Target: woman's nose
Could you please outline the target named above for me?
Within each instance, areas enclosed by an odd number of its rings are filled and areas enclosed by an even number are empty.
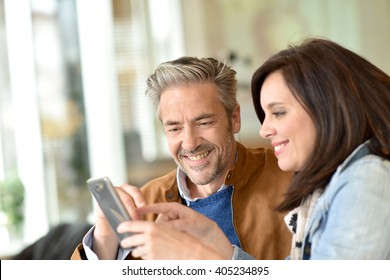
[[[260,128],[259,133],[260,136],[267,139],[274,135],[274,129],[272,129],[270,124],[269,123],[265,118]]]

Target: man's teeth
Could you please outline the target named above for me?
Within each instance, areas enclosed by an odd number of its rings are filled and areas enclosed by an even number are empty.
[[[275,152],[276,151],[280,150],[284,145],[285,144],[281,144],[274,147]]]
[[[199,160],[207,156],[209,152],[206,152],[199,155],[195,156],[188,156],[189,159],[195,161],[195,160]]]

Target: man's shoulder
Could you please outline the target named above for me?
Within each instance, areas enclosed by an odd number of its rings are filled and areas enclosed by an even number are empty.
[[[275,155],[273,150],[271,148],[262,146],[254,147],[248,147],[238,142],[237,141],[237,145],[239,154],[244,161],[250,161],[265,162],[269,162],[273,164],[273,165],[277,165],[277,159]]]
[[[266,147],[246,147],[242,144],[238,144],[239,157],[237,162],[236,171],[245,174],[245,176],[252,176],[252,175],[256,178],[260,178],[264,176],[269,179],[273,178],[278,180],[290,180],[293,173],[282,171],[279,166],[277,158],[274,153],[273,149]]]

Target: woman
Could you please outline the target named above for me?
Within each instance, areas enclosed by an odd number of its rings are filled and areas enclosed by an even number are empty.
[[[287,194],[277,210],[289,212],[285,220],[293,235],[290,259],[390,259],[390,77],[385,73],[360,56],[331,41],[322,39],[309,39],[299,46],[292,46],[278,53],[265,62],[254,74],[252,80],[252,95],[257,116],[262,124],[260,135],[270,140],[277,156],[279,166],[282,170],[295,172]],[[225,238],[212,236],[214,225],[203,217],[195,216],[182,205],[152,205],[139,210],[143,212],[159,212],[163,224],[151,226],[171,232],[170,236],[174,239],[175,231],[171,227],[179,230],[181,240],[186,240],[188,233],[202,242],[192,241],[198,249],[195,258],[210,257],[210,250],[219,252],[228,246]],[[150,247],[150,238],[137,244],[129,243],[140,247],[136,250],[142,258],[144,249],[150,253],[164,246],[164,242]],[[229,250],[219,256],[226,259]],[[180,258],[180,249],[173,258]],[[156,259],[164,256],[155,254]]]
[[[300,46],[288,48],[268,60],[254,74],[252,80],[252,95],[257,115],[262,124],[260,135],[271,140],[281,170],[296,171],[284,201],[277,209],[281,211],[291,210],[286,222],[293,231],[293,238],[291,258],[298,259],[390,259],[390,173],[390,78],[382,71],[358,55],[328,40],[314,39],[306,42]]]

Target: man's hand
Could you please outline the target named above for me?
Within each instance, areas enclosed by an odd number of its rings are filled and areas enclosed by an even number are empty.
[[[213,258],[217,257],[215,253],[220,254],[219,258],[231,259],[233,252],[233,247],[223,232],[216,223],[203,215],[179,203],[158,203],[138,208],[139,214],[155,213],[159,214],[155,224],[148,222],[137,223],[133,222],[124,222],[118,227],[118,231],[122,233],[127,232],[132,232],[136,234],[123,240],[122,245],[129,246],[140,246],[154,252],[150,247],[156,246],[163,248],[162,243],[157,244],[156,240],[160,239],[159,242],[167,241],[165,247],[178,252],[174,257],[186,258],[190,256],[192,247],[194,255],[191,259],[201,256],[206,257],[208,253]],[[168,239],[171,244],[175,244],[175,242],[169,239],[173,237],[177,238],[178,246],[173,248],[169,248]],[[187,245],[189,250],[188,255],[184,250],[184,241],[191,245]],[[214,254],[209,253],[211,248]],[[195,248],[200,250],[196,252]],[[161,255],[156,253],[157,257]],[[163,234],[167,234],[165,238]],[[137,250],[133,254],[137,254]],[[202,247],[199,242],[204,246]]]
[[[141,258],[147,260],[157,260],[202,259],[223,259],[223,257],[217,252],[189,234],[184,232],[173,229],[166,225],[149,221],[132,221],[121,223],[118,227],[118,232],[133,232],[133,235],[122,240],[121,245],[124,247],[136,247],[132,252],[132,256],[136,258]]]
[[[97,208],[97,219],[93,236],[93,249],[99,258],[100,259],[116,259],[119,242],[116,235],[113,231],[108,221],[99,206]],[[127,211],[133,220],[140,220],[140,215],[136,209],[145,205],[145,200],[143,195],[139,188],[126,184],[124,184],[118,187],[115,187],[116,192],[124,205]]]

